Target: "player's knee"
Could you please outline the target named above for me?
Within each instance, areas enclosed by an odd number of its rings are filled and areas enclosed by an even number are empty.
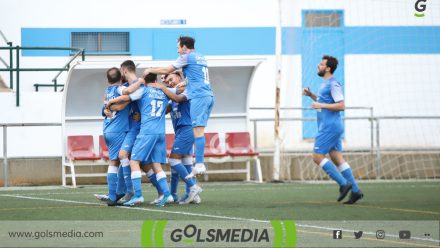
[[[128,152],[123,150],[120,150],[118,157],[119,157],[119,160],[128,159]]]
[[[315,164],[319,165],[321,162],[325,157],[326,156],[319,154],[315,153],[314,152],[312,156],[313,158],[313,162],[314,160]]]
[[[196,137],[200,137],[204,135],[204,128],[206,127],[200,126],[198,127],[194,127],[193,132],[194,130],[194,136]]]
[[[182,157],[183,156],[178,154],[172,153],[171,153],[169,158],[172,159],[181,159]]]
[[[109,162],[109,166],[115,166],[115,167],[119,166],[119,160],[110,160]]]
[[[162,172],[163,170],[160,163],[153,163],[152,166],[153,170],[156,174]]]

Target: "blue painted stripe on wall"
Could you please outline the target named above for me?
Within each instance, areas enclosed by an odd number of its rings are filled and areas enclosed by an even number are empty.
[[[196,37],[196,47],[198,51],[206,55],[271,55],[275,53],[275,28],[271,27],[259,27],[255,28],[188,28],[176,29],[172,28],[166,29],[149,28],[141,29],[89,29],[67,28],[63,29],[41,28],[22,28],[22,46],[55,46],[70,47],[70,32],[130,32],[130,53],[134,56],[153,56],[154,59],[175,59],[177,56],[176,44],[177,38],[181,35],[190,35]],[[69,52],[58,51],[54,52],[42,51],[24,51],[23,56],[66,56]]]
[[[342,29],[344,34],[345,54],[440,54],[440,26],[423,26],[415,27],[411,27],[346,27]],[[301,55],[301,46],[302,36],[304,29],[301,27],[285,27],[283,30],[283,54],[297,55]],[[321,28],[315,32],[326,32]],[[313,32],[313,29],[307,28],[308,32]]]
[[[21,46],[26,47],[32,46],[59,47],[70,47],[70,31],[67,29],[53,28],[49,29],[45,28],[22,28],[21,33]],[[23,50],[22,53],[23,56],[69,56],[69,51],[61,51],[39,50]]]
[[[132,56],[152,56],[154,60],[176,59],[176,40],[179,35],[190,35],[196,38],[196,47],[198,51],[206,55],[273,55],[275,51],[275,27],[258,27],[254,28],[179,28],[162,29],[154,28],[124,29],[47,28],[22,28],[22,46],[55,46],[70,47],[70,32],[130,32],[130,51]],[[418,27],[343,27],[345,47],[345,54],[440,54],[440,26],[420,26]],[[292,54],[297,55],[301,54],[302,27],[285,27],[282,29],[283,35],[283,44],[282,53],[286,55]],[[35,51],[25,50],[23,56],[68,56],[70,52],[62,51]],[[308,30],[313,32],[312,28]]]

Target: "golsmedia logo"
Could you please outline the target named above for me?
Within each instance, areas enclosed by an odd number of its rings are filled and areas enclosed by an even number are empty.
[[[270,242],[267,228],[262,230],[256,229],[224,229],[218,228],[216,229],[212,228],[205,230],[198,228],[195,225],[191,224],[182,229],[176,229],[172,231],[170,237],[173,242],[180,242],[182,241],[186,243],[201,242],[239,242],[243,243],[250,242]]]
[[[176,221],[169,223],[165,220],[154,221],[153,220],[143,222],[141,233],[141,243],[142,247],[229,247],[241,247],[245,246],[260,247],[296,247],[296,229],[294,221],[287,220],[284,221],[274,220],[269,223],[254,223],[218,222],[213,221],[207,222],[200,221],[196,223],[186,223],[182,226],[182,221]]]
[[[426,4],[427,0],[416,0],[415,4],[415,8],[416,12],[414,15],[417,17],[423,17],[426,15],[423,13],[426,9]]]

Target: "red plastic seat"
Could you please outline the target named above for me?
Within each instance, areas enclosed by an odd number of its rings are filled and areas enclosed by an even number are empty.
[[[205,133],[205,143],[204,156],[207,157],[223,157],[228,155],[222,151],[220,147],[219,136],[219,134],[217,133]]]
[[[107,146],[104,138],[103,135],[100,135],[99,138],[99,155],[102,159],[107,160],[109,160],[109,155],[108,146]]]
[[[248,132],[229,132],[231,133],[226,133],[226,153],[231,156],[256,156],[260,154],[257,152],[251,147],[250,136]]]
[[[171,153],[171,152],[173,145],[175,137],[175,135],[171,133],[172,134],[166,134],[166,145],[167,155],[168,157]]]
[[[101,158],[94,153],[94,149],[93,136],[91,135],[82,135],[80,136],[68,136],[68,143],[67,145],[68,153],[67,155],[70,160],[98,160]]]

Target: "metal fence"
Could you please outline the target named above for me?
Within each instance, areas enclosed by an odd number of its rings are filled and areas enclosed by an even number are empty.
[[[9,88],[12,90],[14,87],[14,79],[13,74],[15,71],[16,89],[15,87],[16,97],[16,106],[18,107],[20,104],[20,72],[35,72],[50,71],[54,71],[58,72],[52,80],[52,84],[35,84],[36,89],[38,92],[38,86],[43,87],[48,87],[46,86],[54,87],[54,91],[57,92],[57,88],[63,87],[65,85],[60,85],[57,80],[61,73],[70,69],[70,65],[77,57],[81,55],[81,60],[84,61],[85,59],[85,50],[81,48],[54,47],[29,47],[13,46],[12,42],[9,42],[0,31],[0,36],[2,36],[7,43],[7,47],[0,46],[0,50],[9,50],[9,65],[5,60],[0,57],[0,62],[7,68],[0,68],[0,71],[5,71],[9,72]],[[68,61],[63,67],[57,68],[21,68],[20,64],[20,60],[21,54],[19,52],[23,50],[49,50],[66,51],[75,52]],[[15,51],[15,68],[14,65],[14,49]]]
[[[421,116],[374,116],[374,111],[372,107],[347,107],[348,110],[368,110],[369,114],[366,116],[344,116],[343,120],[365,120],[370,122],[370,128],[369,132],[370,140],[370,145],[367,151],[376,157],[375,160],[375,164],[378,176],[380,178],[382,155],[381,154],[384,150],[381,144],[381,123],[388,120],[408,120],[412,119],[417,120],[440,120],[440,116]],[[264,118],[258,117],[248,119],[252,123],[253,131],[253,143],[255,148],[260,151],[258,141],[258,133],[259,135],[258,123],[263,122],[274,122],[274,118]],[[436,151],[440,152],[440,147],[432,146],[428,147],[407,148],[399,147],[385,149],[389,151]],[[317,117],[285,117],[280,119],[281,122],[293,122],[316,121]],[[290,108],[281,108],[281,110],[311,110],[311,108],[292,107]],[[305,150],[298,149],[294,150],[289,150],[286,152],[298,153],[307,152],[311,152],[311,150]],[[250,108],[250,110],[274,110],[274,108]],[[365,152],[365,149],[359,150],[353,149],[349,151],[360,152]],[[264,153],[272,153],[273,149],[265,149]]]
[[[8,187],[8,148],[8,135],[7,131],[8,127],[40,127],[57,126],[61,126],[61,123],[0,123],[0,126],[2,126],[3,132],[3,163],[4,183],[4,187]]]
[[[374,116],[372,107],[359,107],[353,108],[346,108],[349,109],[367,109],[371,115],[367,116],[345,117],[345,120],[366,120],[370,122],[370,146],[368,152],[376,156],[376,168],[380,179],[381,163],[381,153],[383,149],[381,146],[381,123],[388,120],[406,120],[410,119],[423,120],[440,120],[440,116]],[[38,127],[61,126],[61,123],[0,123],[3,130],[3,158],[4,186],[8,187],[8,131],[8,127]],[[274,122],[274,118],[251,118],[249,119],[253,126],[253,134],[254,146],[258,151],[258,122]],[[316,121],[316,118],[306,118],[297,117],[293,118],[281,118],[280,120],[284,122],[313,121]],[[432,150],[440,152],[440,147],[434,147],[424,148],[422,147],[417,149],[412,148],[411,151],[418,150]],[[274,108],[253,108],[251,110],[270,110]],[[288,110],[291,109],[298,110],[304,108],[284,108]],[[267,153],[274,152],[269,150],[268,149]],[[300,153],[305,151],[296,151]],[[398,151],[402,149],[394,149]]]

